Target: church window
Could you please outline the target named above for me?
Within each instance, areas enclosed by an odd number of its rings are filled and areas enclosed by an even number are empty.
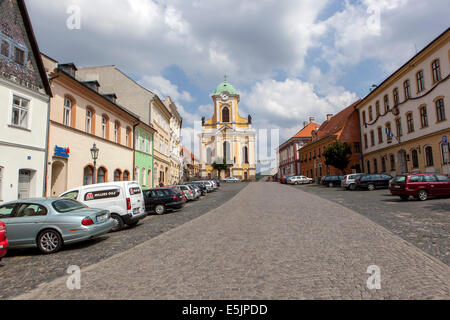
[[[222,122],[230,122],[230,112],[228,107],[224,107],[222,110]]]

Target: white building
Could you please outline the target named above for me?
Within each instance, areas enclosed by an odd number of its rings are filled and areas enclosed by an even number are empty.
[[[181,144],[181,138],[182,118],[178,112],[177,107],[170,97],[167,97],[164,102],[167,108],[171,112],[172,116],[170,119],[169,128],[170,126],[170,141],[169,145],[170,155],[170,171],[169,182],[171,185],[179,183],[183,176],[183,161],[180,150]]]
[[[0,111],[2,115],[0,119],[0,203],[25,198],[42,197],[44,193],[46,174],[45,170],[48,129],[49,103],[51,92],[36,40],[34,37],[24,1],[0,1],[0,42],[1,46],[0,57]],[[11,21],[10,17],[17,17]]]

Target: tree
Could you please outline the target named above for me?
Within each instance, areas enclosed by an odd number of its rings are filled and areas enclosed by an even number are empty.
[[[219,159],[215,160],[212,165],[213,169],[218,171],[218,177],[220,180],[221,172],[222,171],[224,171],[228,169],[228,167],[227,162],[225,158],[223,158],[223,163],[220,163],[220,159],[221,161],[220,157]]]
[[[325,162],[327,166],[332,166],[340,170],[345,176],[345,170],[350,162],[350,156],[352,155],[351,146],[345,142],[335,142],[328,146],[324,152]]]

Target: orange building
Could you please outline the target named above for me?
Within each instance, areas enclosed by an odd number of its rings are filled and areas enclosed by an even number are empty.
[[[325,165],[325,158],[323,154],[326,148],[331,144],[337,141],[342,142],[347,142],[352,148],[352,154],[350,162],[345,172],[347,173],[356,172],[361,172],[361,147],[360,136],[359,115],[356,107],[360,101],[357,101],[336,115],[328,115],[327,120],[322,124],[318,130],[312,132],[312,142],[308,144],[299,150],[299,155],[301,171],[301,175],[313,178],[320,178],[329,175],[338,175],[343,174],[338,169]]]

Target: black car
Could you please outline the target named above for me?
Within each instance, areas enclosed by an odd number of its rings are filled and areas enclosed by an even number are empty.
[[[218,179],[214,179],[211,181],[213,181],[218,185],[216,186],[220,187],[220,183]]]
[[[341,184],[341,182],[344,178],[344,176],[332,175],[334,176],[327,176],[323,177],[321,181],[322,185],[324,185],[330,187],[340,186]]]
[[[207,191],[206,187],[203,183],[199,182],[191,182],[193,183],[188,183],[188,185],[192,185],[200,188],[201,194],[204,195],[208,192]]]
[[[366,189],[370,191],[372,191],[379,188],[389,188],[389,183],[390,181],[393,177],[389,175],[385,174],[366,174],[368,175],[364,175],[359,178],[355,180],[357,187],[357,189]]]
[[[157,214],[160,215],[164,214],[167,210],[172,209],[180,209],[184,206],[185,202],[184,198],[180,192],[173,188],[156,188],[154,189],[144,190],[143,193],[144,194],[145,206],[147,212],[153,211]]]

